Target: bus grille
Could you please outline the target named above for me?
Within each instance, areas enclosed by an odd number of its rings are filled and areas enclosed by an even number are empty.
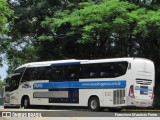
[[[119,104],[124,104],[125,102],[124,98],[125,96],[125,89],[120,89],[122,90],[114,90],[113,93],[113,103],[114,105]]]
[[[136,83],[138,84],[147,85],[151,85],[152,81],[153,80],[143,79],[136,79]]]

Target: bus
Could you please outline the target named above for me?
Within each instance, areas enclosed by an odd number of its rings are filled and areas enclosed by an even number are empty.
[[[154,90],[155,76],[154,63],[150,60],[142,58],[114,58],[112,59],[81,60],[72,59],[70,60],[64,60],[52,61],[38,62],[28,63],[18,67],[7,81],[6,97],[7,95],[9,100],[8,100],[10,105],[19,106],[25,108],[30,108],[31,105],[58,106],[75,106],[88,107],[92,111],[98,111],[106,108],[110,111],[119,111],[126,107],[151,107],[153,102],[154,96]]]

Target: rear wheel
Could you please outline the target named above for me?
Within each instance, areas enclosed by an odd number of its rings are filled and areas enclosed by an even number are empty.
[[[99,99],[97,97],[93,97],[89,99],[89,101],[88,106],[91,111],[99,111],[100,110],[100,106]]]

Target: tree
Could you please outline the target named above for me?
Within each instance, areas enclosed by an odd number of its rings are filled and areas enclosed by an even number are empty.
[[[97,58],[121,56],[131,56],[135,53],[132,51],[135,49],[134,45],[130,45],[135,43],[128,39],[132,36],[130,35],[133,31],[132,26],[130,26],[132,22],[129,17],[129,12],[137,9],[136,5],[125,2],[120,2],[117,0],[112,1],[106,1],[99,4],[89,3],[87,2],[79,4],[79,8],[74,10],[73,12],[63,11],[58,12],[53,18],[47,18],[43,23],[42,21],[42,26],[46,29],[48,29],[50,34],[40,36],[38,40],[47,41],[51,41],[55,42],[55,41],[59,42],[58,46],[63,46],[61,49],[62,55],[67,57],[84,58]],[[122,47],[122,44],[126,46]]]
[[[0,80],[0,91],[2,87],[4,85],[4,81]]]
[[[16,67],[27,62],[40,61],[40,60],[37,54],[38,53],[37,51],[40,46],[40,45],[39,41],[37,41],[36,37],[42,34],[45,34],[45,29],[42,28],[40,24],[44,20],[46,16],[51,16],[57,8],[58,10],[61,5],[61,0],[55,0],[57,1],[49,0],[46,1],[42,0],[25,0],[27,1],[21,0],[17,0],[15,1],[8,1],[8,3],[10,7],[14,12],[14,16],[10,19],[9,25],[9,29],[10,29],[9,35],[11,39],[8,39],[5,43],[7,46],[5,50],[6,50],[7,58],[9,66],[9,73],[13,71]]]
[[[11,16],[12,12],[9,8],[7,3],[6,0],[0,0],[0,68],[2,65],[2,58],[1,54],[4,53],[4,46],[6,45],[3,44],[6,37],[7,39],[6,33],[7,35],[8,29],[8,23],[7,25],[8,21],[8,18]]]
[[[43,35],[47,35],[46,36],[50,34],[49,30],[41,26],[42,21],[44,21],[46,17],[50,18],[54,16],[54,14],[56,14],[63,10],[67,10],[71,12],[73,10],[78,7],[77,4],[83,1],[91,1],[89,0],[79,0],[75,2],[76,1],[70,0],[45,0],[47,1],[41,0],[25,0],[27,1],[21,0],[18,0],[14,1],[8,1],[10,8],[14,11],[14,15],[9,24],[10,31],[9,35],[11,38],[4,44],[8,46],[7,47],[6,51],[9,65],[10,65],[9,70],[9,72],[13,71],[15,67],[27,62],[39,61],[48,60],[59,59],[63,59],[64,57],[61,51],[62,47],[57,46],[62,44],[61,43],[60,41],[45,41],[38,39],[38,38]],[[96,4],[97,3],[102,0],[96,0]],[[49,35],[48,38],[50,37]]]
[[[6,24],[8,21],[8,19],[7,19],[10,15],[11,14],[11,10],[10,10],[6,1],[4,0],[0,0],[0,35],[2,35],[8,31],[7,25]]]

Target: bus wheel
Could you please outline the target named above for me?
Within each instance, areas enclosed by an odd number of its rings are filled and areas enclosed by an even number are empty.
[[[99,111],[100,109],[99,99],[96,97],[91,97],[89,100],[88,106],[91,111]]]
[[[22,105],[23,103],[22,107],[23,105],[24,109],[28,109],[30,106],[30,102],[29,97],[25,97],[23,100]]]

